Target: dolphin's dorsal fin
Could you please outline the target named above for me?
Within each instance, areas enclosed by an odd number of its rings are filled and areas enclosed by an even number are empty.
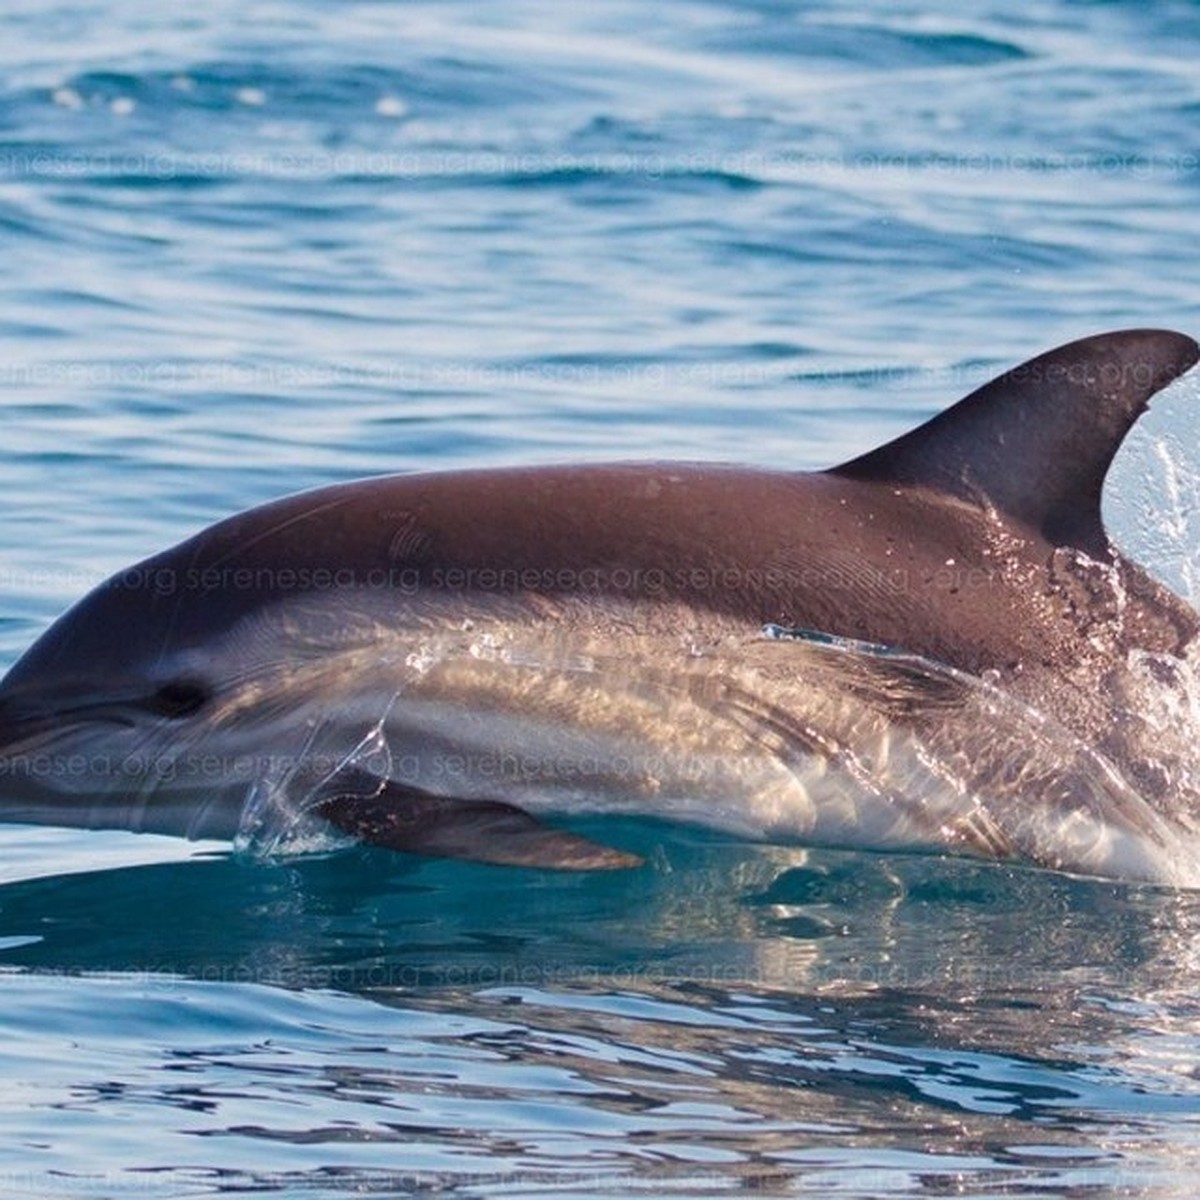
[[[1200,347],[1188,336],[1164,330],[1126,330],[1084,338],[1043,354],[1003,374],[916,429],[860,457],[834,468],[832,473],[849,478],[927,487],[991,506],[1041,532],[1052,544],[1076,547],[1099,558],[1107,554],[1109,543],[1100,517],[1103,480],[1119,446],[1151,397],[1200,359]]]

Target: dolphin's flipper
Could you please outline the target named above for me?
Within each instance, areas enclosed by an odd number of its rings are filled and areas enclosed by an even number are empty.
[[[548,826],[520,808],[502,801],[440,797],[392,780],[379,781],[374,795],[360,795],[351,790],[323,799],[314,810],[343,831],[374,845],[427,856],[460,858],[484,863],[566,870],[604,870],[641,866],[643,859]]]
[[[987,504],[1041,532],[1052,544],[1077,547],[1095,557],[1107,556],[1109,545],[1101,519],[1102,483],[1118,447],[1153,395],[1196,363],[1200,349],[1191,337],[1164,330],[1127,330],[1082,339],[1041,355],[1005,373],[918,428],[832,471],[849,478],[929,487],[974,502]]]

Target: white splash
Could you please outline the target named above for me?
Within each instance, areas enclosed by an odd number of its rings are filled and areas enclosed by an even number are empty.
[[[1118,453],[1106,481],[1103,506],[1106,525],[1122,550],[1194,606],[1200,605],[1200,444],[1195,435],[1200,393],[1200,376],[1193,370],[1157,395],[1150,410],[1140,419]]]

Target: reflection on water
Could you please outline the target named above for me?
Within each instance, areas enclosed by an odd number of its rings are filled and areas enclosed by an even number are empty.
[[[17,1099],[26,1137],[47,1104],[117,1117],[156,1104],[179,1184],[219,1169],[231,1186],[286,1188],[314,1169],[317,1189],[436,1187],[460,1195],[572,1190],[619,1195],[635,1178],[668,1194],[706,1194],[730,1187],[907,1192],[956,1181],[960,1194],[994,1194],[1006,1181],[1100,1195],[1133,1166],[1175,1194],[1200,1097],[1191,1055],[1200,1014],[1194,995],[1200,898],[962,860],[750,849],[710,836],[642,823],[590,831],[621,836],[655,863],[648,871],[582,876],[427,862],[363,850],[271,866],[217,857],[25,880],[0,889],[0,939],[4,963],[6,1052],[46,1056]],[[264,1171],[257,1146],[283,1143],[299,1152],[282,1172]],[[83,1176],[118,1167],[120,1150],[73,1166]]]

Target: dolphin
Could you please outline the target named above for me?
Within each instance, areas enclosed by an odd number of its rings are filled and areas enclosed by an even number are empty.
[[[329,847],[331,835],[419,854],[550,869],[633,867],[639,857],[561,826],[578,814],[649,815],[787,843],[964,853],[1098,876],[1200,886],[1200,766],[1190,719],[1199,616],[1117,550],[1101,523],[1101,489],[1113,455],[1153,395],[1198,361],[1193,339],[1165,330],[1123,330],[1072,342],[1008,371],[902,437],[831,469],[810,473],[666,462],[476,470],[370,478],[293,495],[230,517],[105,581],[50,626],[0,682],[0,820],[222,838],[267,852]]]

